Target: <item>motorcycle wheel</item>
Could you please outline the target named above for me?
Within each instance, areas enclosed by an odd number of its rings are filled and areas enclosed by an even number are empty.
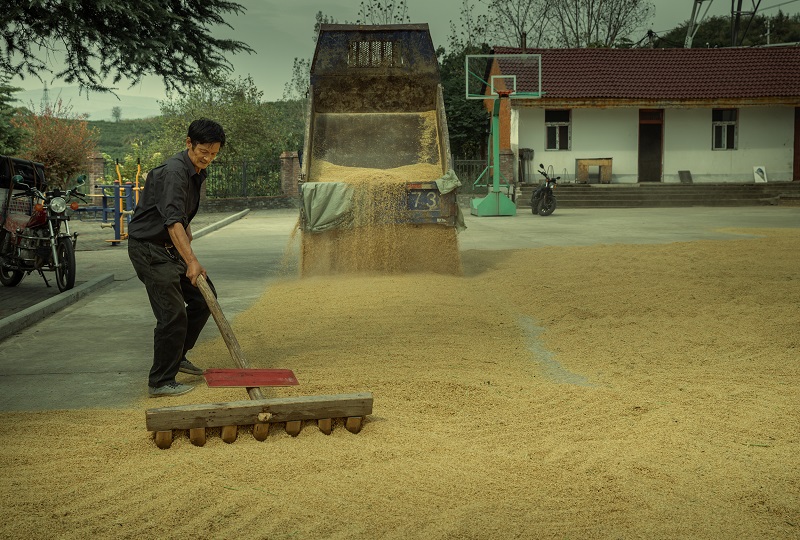
[[[0,267],[0,281],[4,286],[11,287],[18,285],[24,277],[24,272],[17,270],[12,270],[5,267]]]
[[[71,238],[65,237],[58,240],[56,252],[58,257],[56,271],[56,280],[59,291],[63,292],[74,287],[75,282],[76,266],[74,247]]]
[[[556,198],[553,196],[544,196],[538,208],[540,216],[548,216],[552,214],[556,208],[557,204]]]
[[[0,281],[4,286],[11,287],[18,285],[22,280],[24,276],[23,272],[19,270],[12,270],[6,267],[0,266]],[[4,246],[7,241],[7,235],[10,234],[1,227],[0,228],[0,246]]]

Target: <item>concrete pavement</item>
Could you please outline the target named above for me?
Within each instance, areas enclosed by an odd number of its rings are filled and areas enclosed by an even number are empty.
[[[73,303],[47,316],[33,317],[0,342],[0,410],[41,410],[92,407],[127,407],[146,394],[146,376],[151,364],[152,329],[155,322],[142,284],[136,279],[125,250],[112,250],[101,252],[79,252],[79,265],[90,286]],[[512,217],[465,217],[468,228],[459,235],[460,250],[501,250],[559,245],[568,246],[608,243],[663,243],[741,237],[718,230],[725,228],[796,228],[800,235],[800,207],[754,207],[722,208],[694,207],[655,209],[559,209],[550,217],[535,216],[523,211]],[[297,219],[296,210],[264,210],[252,212],[195,240],[193,246],[217,288],[223,310],[230,321],[260,297],[272,279],[297,273],[293,263],[286,267],[284,255]],[[200,339],[215,339],[220,333],[210,319]]]
[[[0,340],[54,313],[75,302],[84,296],[116,280],[121,281],[127,280],[136,275],[127,257],[127,246],[124,241],[120,246],[112,247],[100,242],[104,248],[84,250],[80,249],[84,244],[85,231],[81,231],[76,258],[77,275],[74,289],[60,293],[54,282],[54,273],[45,272],[50,283],[48,288],[36,273],[27,276],[20,284],[14,287],[0,287]],[[221,228],[246,215],[249,209],[223,216],[215,215],[195,220],[206,223],[193,235],[196,239]],[[74,230],[82,227],[82,222],[72,222]],[[110,235],[102,233],[103,238]]]
[[[100,268],[115,275],[111,282],[79,299],[74,303],[0,341],[0,410],[65,409],[87,407],[126,407],[146,394],[146,375],[150,368],[154,319],[143,285],[136,277],[124,249],[100,252],[79,252],[82,273],[89,276]],[[230,225],[194,240],[193,248],[216,285],[223,311],[230,320],[261,295],[268,280],[282,274],[281,262],[291,229],[298,217],[295,211],[272,211],[244,217]],[[200,339],[216,338],[220,332],[210,320]]]

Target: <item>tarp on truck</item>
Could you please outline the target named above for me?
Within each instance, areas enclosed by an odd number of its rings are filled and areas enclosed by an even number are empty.
[[[303,184],[300,189],[302,209],[304,215],[303,226],[304,230],[311,232],[321,232],[335,228],[346,227],[352,220],[352,209],[353,185],[341,182],[313,182]]]
[[[455,172],[453,169],[449,169],[446,174],[435,181],[438,189],[442,195],[455,190],[462,185]],[[466,226],[462,212],[456,201],[454,225],[459,232],[465,230]]]

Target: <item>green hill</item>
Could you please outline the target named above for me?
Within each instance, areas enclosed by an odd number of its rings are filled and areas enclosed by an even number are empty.
[[[98,151],[109,155],[113,158],[123,159],[126,154],[132,153],[131,144],[135,141],[147,141],[158,125],[159,118],[148,118],[146,119],[135,119],[115,121],[88,121],[89,127],[97,130],[99,134],[98,143]]]

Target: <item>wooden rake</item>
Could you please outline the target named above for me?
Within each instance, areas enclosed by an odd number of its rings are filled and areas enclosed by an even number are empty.
[[[239,425],[252,425],[254,438],[259,441],[267,439],[270,423],[285,423],[285,431],[293,437],[300,433],[304,421],[316,420],[320,431],[329,435],[332,431],[334,418],[345,418],[345,428],[352,433],[358,433],[361,429],[364,417],[372,413],[373,397],[369,392],[363,393],[293,397],[266,399],[260,387],[246,387],[250,399],[242,401],[165,407],[146,410],[146,424],[148,431],[153,432],[156,445],[163,450],[172,445],[173,430],[189,430],[189,438],[193,445],[202,446],[206,443],[206,428],[221,427],[221,439],[229,444],[236,440]],[[204,276],[199,275],[196,282],[206,302],[236,365],[243,370],[250,369],[241,348],[233,332]]]

